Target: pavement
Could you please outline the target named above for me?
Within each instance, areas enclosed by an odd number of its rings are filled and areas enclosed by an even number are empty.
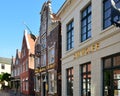
[[[16,93],[12,90],[0,90],[0,96],[26,96],[24,95],[19,93],[15,94]]]

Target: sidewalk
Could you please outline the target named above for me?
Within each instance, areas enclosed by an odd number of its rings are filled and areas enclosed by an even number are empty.
[[[22,94],[20,93],[16,93],[16,95],[14,91],[9,89],[10,90],[0,90],[0,96],[26,96]]]

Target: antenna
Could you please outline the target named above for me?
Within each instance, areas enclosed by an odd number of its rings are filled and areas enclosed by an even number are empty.
[[[24,21],[23,23],[30,33],[31,37],[35,42],[36,38],[36,37],[32,32],[28,26]]]

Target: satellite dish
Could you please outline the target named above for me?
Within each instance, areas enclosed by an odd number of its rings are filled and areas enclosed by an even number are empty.
[[[120,12],[120,8],[117,8],[115,3],[114,0],[111,0],[111,4],[115,10]]]

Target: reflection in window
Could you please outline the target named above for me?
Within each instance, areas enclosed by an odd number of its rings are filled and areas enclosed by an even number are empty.
[[[111,4],[110,0],[104,0],[103,3],[103,29],[104,29],[110,26],[111,24],[112,26],[111,20],[111,15],[112,17],[111,12],[112,7],[111,9]],[[116,4],[117,7],[120,7],[120,1],[118,0],[114,0]],[[114,18],[115,21],[119,21],[120,19],[120,17],[116,16]]]
[[[74,47],[74,21],[71,21],[67,26],[67,50],[69,50]]]
[[[91,65],[92,64],[89,63],[81,65],[81,82],[82,86],[81,84],[81,90],[82,88],[81,93],[82,95],[80,96],[91,96]]]
[[[104,58],[103,61],[103,65],[104,63],[103,68],[104,72],[103,73],[103,78],[104,82],[103,80],[104,88],[104,93],[103,91],[104,95],[105,96],[120,96],[120,63],[118,59],[120,56],[120,54],[116,54],[118,55],[107,57],[109,58]],[[109,60],[110,63],[104,62],[107,60]],[[107,64],[110,64],[108,68]],[[115,64],[116,63],[118,64]]]
[[[50,71],[52,72],[49,72],[49,92],[53,92],[52,93],[56,92],[56,88],[55,85],[56,87],[55,75],[54,71]]]
[[[41,54],[41,65],[42,67],[46,66],[46,55],[45,52],[42,56]]]
[[[81,24],[81,42],[85,41],[86,40],[91,37],[91,5],[89,5],[85,10],[84,9],[82,13]]]
[[[68,70],[67,68],[67,96],[73,96],[73,79],[74,81],[73,76],[73,68],[69,68]]]
[[[48,55],[48,59],[49,61],[48,62],[49,64],[54,63],[55,59],[55,48],[54,47],[50,49]]]

